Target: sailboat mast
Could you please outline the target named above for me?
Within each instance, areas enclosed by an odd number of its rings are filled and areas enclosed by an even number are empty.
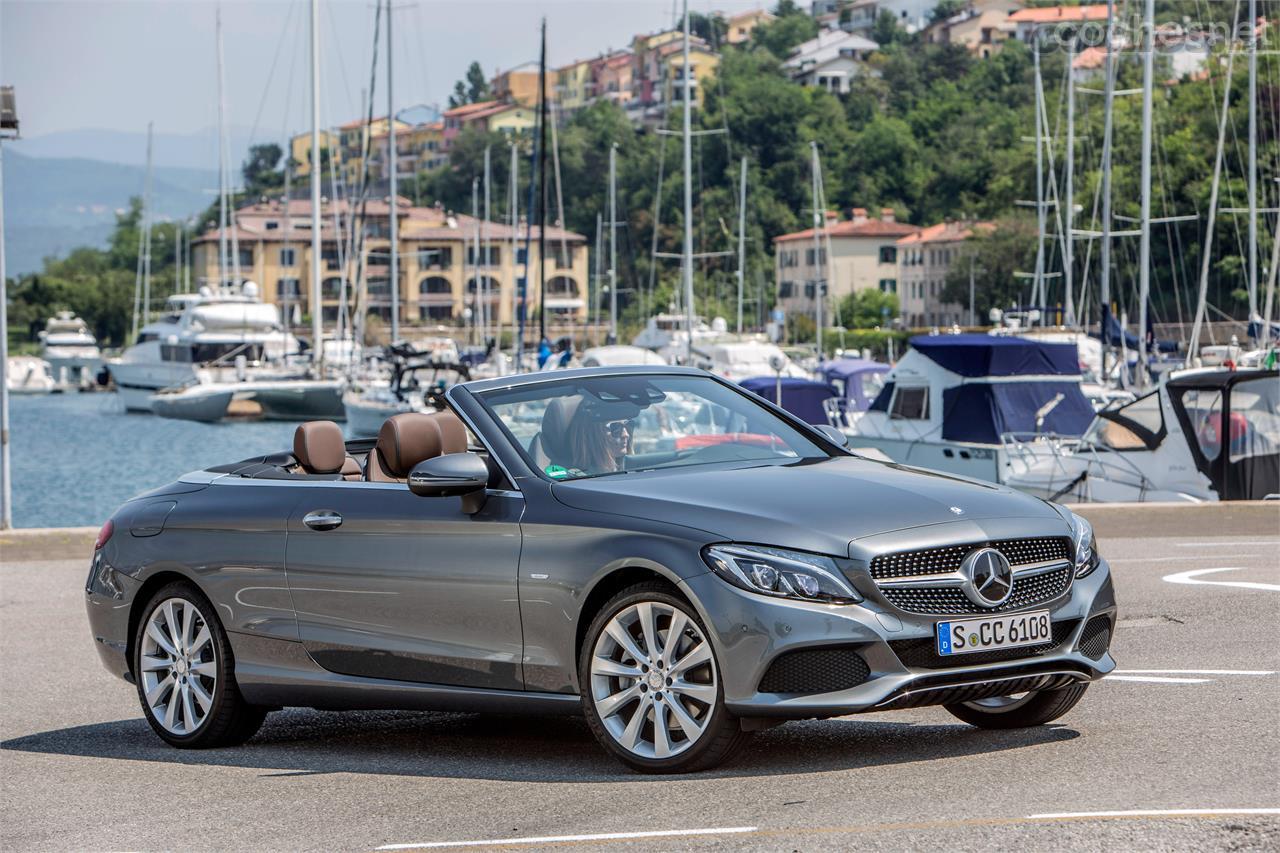
[[[320,105],[318,0],[311,0],[310,11],[311,141],[310,195],[311,241],[310,267],[311,279],[310,299],[312,334],[312,361],[318,371],[323,368],[324,357],[322,331],[321,276],[321,201],[320,184],[321,168],[319,127]]]
[[[1041,121],[1044,97],[1040,61],[1040,47],[1039,34],[1036,33],[1033,48],[1034,83],[1035,105],[1035,147],[1037,230],[1037,248],[1031,300],[1032,306],[1039,305],[1044,294],[1045,249],[1046,229],[1046,207],[1043,166],[1043,147],[1044,139]]]
[[[548,111],[546,93],[546,22],[544,17],[542,23],[539,80],[539,208],[538,212],[539,234],[538,260],[539,278],[539,325],[540,341],[546,339],[545,263],[546,253],[546,237],[547,225],[546,221],[547,201],[546,162]]]
[[[149,123],[142,217],[143,233],[143,264],[142,287],[141,318],[144,325],[150,321],[151,266],[152,230],[151,218],[152,196],[152,135],[153,125]]]
[[[392,341],[399,340],[400,302],[400,286],[398,264],[398,153],[396,139],[396,118],[393,93],[393,74],[392,57],[393,49],[392,26],[392,9],[391,0],[386,0],[387,27],[386,32],[387,56],[387,71],[389,174],[390,181],[389,198],[389,235],[390,243],[389,252],[390,260],[389,265],[392,307],[391,335]]]
[[[818,361],[822,360],[822,340],[824,299],[823,288],[825,282],[820,272],[821,248],[821,239],[820,232],[826,213],[820,206],[819,183],[819,157],[816,139],[811,144],[811,181],[813,221],[813,259],[816,339]]]
[[[684,233],[682,267],[684,297],[687,329],[686,360],[688,364],[693,364],[694,306],[692,241],[692,179],[691,156],[691,111],[690,54],[689,50],[690,24],[687,0],[683,2],[683,55],[682,76],[683,116],[682,138],[683,148],[683,163]]]
[[[1104,123],[1101,184],[1102,208],[1100,275],[1100,330],[1103,340],[1101,356],[1102,382],[1107,382],[1108,343],[1107,339],[1111,300],[1110,289],[1112,218],[1111,201],[1112,151],[1114,92],[1114,0],[1107,0],[1107,20],[1104,73]]]
[[[609,234],[610,238],[608,274],[610,283],[610,322],[608,340],[609,344],[616,344],[618,339],[617,312],[617,254],[616,231],[617,220],[616,201],[616,159],[617,147],[616,143],[611,146],[609,154]]]
[[[1073,272],[1074,254],[1074,200],[1075,94],[1073,66],[1076,50],[1076,45],[1074,39],[1068,49],[1066,61],[1067,87],[1067,120],[1064,185],[1065,221],[1063,240],[1063,274],[1065,294],[1065,323],[1071,327],[1076,326],[1076,310],[1073,290],[1074,286]]]
[[[513,279],[512,284],[512,301],[513,305],[512,320],[516,320],[514,307],[517,296],[515,292],[515,273],[517,260],[518,238],[518,155],[516,143],[512,142],[510,146],[509,218],[511,230],[511,266]],[[516,371],[519,371],[519,354],[518,349],[514,355],[513,363]],[[501,320],[498,327],[501,329]]]
[[[1147,376],[1147,328],[1150,281],[1151,184],[1153,87],[1154,83],[1154,0],[1144,0],[1144,23],[1142,117],[1140,185],[1141,193],[1139,249],[1139,303],[1138,325],[1139,335],[1137,384],[1139,389],[1145,388]]]
[[[602,215],[598,212],[597,217],[594,248],[594,273],[593,278],[594,288],[588,289],[594,293],[592,324],[597,332],[600,318],[600,286],[603,279],[603,274],[601,269],[603,244],[602,239]]]
[[[1249,303],[1249,320],[1258,314],[1258,277],[1257,272],[1258,246],[1257,221],[1258,217],[1257,190],[1257,141],[1258,137],[1257,118],[1257,51],[1258,33],[1257,0],[1249,0],[1248,101],[1248,172],[1247,179],[1248,229],[1248,260],[1247,264],[1248,276],[1247,286]]]
[[[473,177],[472,188],[472,214],[475,225],[472,235],[471,262],[472,275],[468,288],[472,295],[473,310],[471,319],[474,342],[483,342],[483,312],[481,263],[480,254],[480,242],[479,177]]]
[[[220,290],[226,280],[227,256],[227,230],[228,226],[227,193],[228,182],[223,129],[225,122],[225,101],[223,89],[223,50],[221,4],[217,3],[215,14],[218,112],[218,159],[219,181],[219,235],[218,280],[216,289]]]
[[[484,200],[484,213],[481,225],[483,237],[483,259],[486,269],[490,266],[491,249],[490,244],[490,235],[487,227],[491,216],[491,160],[490,147],[486,146],[484,153],[484,184],[483,188]],[[486,272],[481,278],[482,285],[483,329],[485,337],[481,342],[486,342],[493,320],[490,309],[489,276]]]
[[[747,171],[747,159],[744,155],[741,159],[740,171],[738,241],[738,262],[736,275],[737,281],[737,322],[736,331],[740,336],[743,331],[743,312],[744,290],[745,260],[745,210]]]

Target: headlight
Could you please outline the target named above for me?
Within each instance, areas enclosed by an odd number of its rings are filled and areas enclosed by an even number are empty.
[[[788,599],[838,604],[854,603],[863,600],[844,579],[831,557],[757,546],[731,545],[707,546],[703,551],[704,559],[713,571],[731,584],[754,593]]]
[[[1092,526],[1087,520],[1073,513],[1071,517],[1073,540],[1073,549],[1075,573],[1077,578],[1084,577],[1093,571],[1099,564],[1100,560],[1097,550],[1097,544]]]

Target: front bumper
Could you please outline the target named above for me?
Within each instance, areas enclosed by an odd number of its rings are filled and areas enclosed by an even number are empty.
[[[920,647],[934,643],[935,623],[956,617],[907,613],[872,595],[858,605],[824,605],[767,598],[737,589],[709,572],[682,582],[706,624],[719,659],[725,704],[732,713],[742,717],[802,718],[824,717],[969,700],[1032,690],[1052,689],[1076,682],[1099,680],[1116,666],[1111,656],[1089,642],[1102,616],[1113,633],[1116,605],[1109,567],[1105,560],[1092,574],[1078,580],[1058,599],[1028,607],[1024,611],[1049,609],[1056,643],[1046,651],[1035,647],[995,662],[970,665],[950,658],[940,661]],[[865,674],[857,684],[833,690],[771,692],[761,686],[776,661],[800,651],[824,651],[839,654],[855,653],[865,664]]]

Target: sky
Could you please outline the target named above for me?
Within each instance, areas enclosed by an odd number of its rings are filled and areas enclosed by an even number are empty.
[[[141,133],[154,120],[157,133],[194,133],[217,125],[215,1],[205,0],[0,0],[0,82],[15,86],[23,137],[92,128]],[[672,0],[393,0],[393,55],[396,109],[420,103],[446,105],[448,95],[471,61],[479,60],[487,75],[537,58],[539,18],[547,17],[549,65],[555,66],[627,45],[633,35],[665,28],[672,22]],[[249,133],[253,141],[275,140],[309,128],[308,35],[309,0],[222,0],[227,125]],[[333,126],[355,118],[369,83],[374,0],[320,0],[322,125]],[[756,8],[770,0],[690,0],[690,11],[740,11]],[[381,39],[375,109],[386,114],[385,33]]]

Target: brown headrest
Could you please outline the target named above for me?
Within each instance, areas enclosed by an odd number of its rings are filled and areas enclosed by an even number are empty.
[[[442,454],[463,453],[467,451],[467,434],[465,426],[459,417],[450,411],[439,411],[429,415],[440,429],[442,440]]]
[[[309,473],[320,474],[338,473],[342,468],[347,458],[343,434],[340,427],[331,421],[313,421],[301,424],[296,428],[293,445],[293,452],[300,465]]]
[[[390,475],[403,479],[421,461],[441,455],[443,444],[441,430],[431,415],[419,413],[401,413],[388,418],[381,427],[375,448]]]
[[[569,426],[581,401],[581,396],[571,396],[567,397],[556,397],[550,401],[544,413],[541,428],[541,440],[543,448],[552,461],[562,464],[569,455],[568,446]]]

